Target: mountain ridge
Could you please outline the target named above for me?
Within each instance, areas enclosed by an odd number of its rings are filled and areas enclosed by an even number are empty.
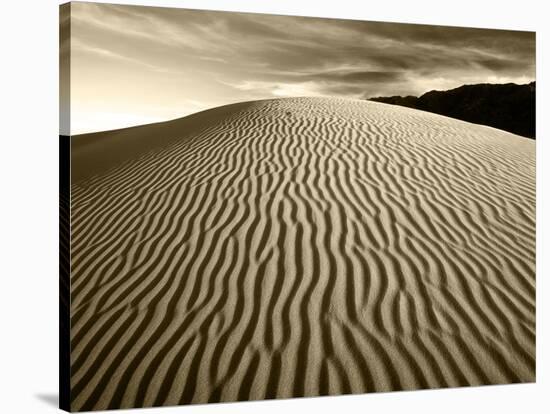
[[[418,97],[410,96],[373,97],[367,100],[412,108],[434,113],[465,121],[489,126],[534,139],[536,135],[536,81],[520,85],[514,83],[498,84],[483,83],[463,85],[453,89],[441,91],[437,90],[429,91]]]

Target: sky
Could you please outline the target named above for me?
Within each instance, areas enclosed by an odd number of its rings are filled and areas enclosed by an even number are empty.
[[[60,37],[60,64],[62,69],[70,66],[70,89],[61,87],[60,104],[61,134],[76,134],[113,129],[179,118],[205,109],[236,102],[290,96],[333,96],[366,99],[374,96],[419,95],[430,90],[443,90],[474,83],[527,83],[535,80],[535,32],[526,32],[303,17],[73,2],[70,8],[70,37],[65,31]],[[69,26],[69,15],[60,19],[63,29]]]

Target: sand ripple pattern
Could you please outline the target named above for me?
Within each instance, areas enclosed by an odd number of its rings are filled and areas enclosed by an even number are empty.
[[[288,98],[253,102],[217,117],[189,138],[178,140],[109,169],[72,186],[71,293],[72,409],[83,410],[341,394],[535,381],[535,143],[498,130],[414,110],[371,102],[328,98]]]

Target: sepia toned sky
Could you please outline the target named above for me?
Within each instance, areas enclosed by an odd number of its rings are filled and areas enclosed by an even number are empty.
[[[509,31],[267,15],[72,2],[71,7],[70,50],[71,64],[70,88],[71,130],[60,132],[74,134],[112,129],[176,118],[216,106],[242,101],[285,96],[334,96],[358,98],[397,95],[419,95],[433,89],[448,89],[470,83],[526,83],[535,79],[535,33]],[[70,46],[65,35],[61,49],[61,61],[65,61]],[[61,95],[62,112],[67,111],[68,94]]]

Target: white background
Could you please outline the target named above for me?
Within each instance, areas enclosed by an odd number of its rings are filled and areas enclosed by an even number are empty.
[[[0,284],[0,413],[49,413],[57,411],[58,237],[57,183],[58,177],[58,0],[3,0],[0,15],[1,44],[0,53],[1,86],[0,91]],[[277,401],[220,404],[130,411],[148,413],[281,413],[309,412],[328,413],[340,412],[469,413],[491,412],[502,413],[550,413],[550,383],[548,327],[550,323],[547,302],[550,298],[546,279],[549,269],[548,212],[549,124],[543,114],[549,115],[547,65],[550,45],[548,25],[549,12],[545,12],[545,0],[488,1],[476,0],[380,0],[371,1],[335,0],[330,1],[284,0],[201,0],[127,1],[117,2],[183,7],[403,22],[532,30],[537,30],[537,226],[537,383],[533,384],[392,393]]]

